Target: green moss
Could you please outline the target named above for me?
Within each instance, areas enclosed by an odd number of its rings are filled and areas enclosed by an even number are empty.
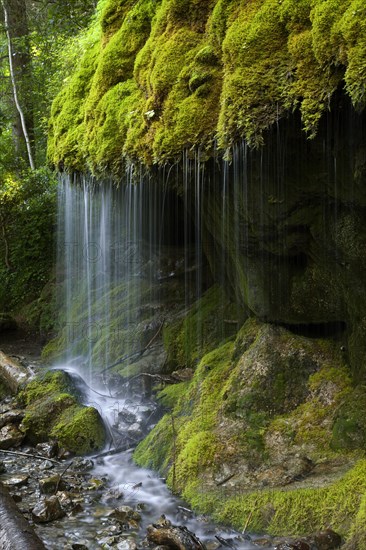
[[[74,453],[79,455],[83,455],[94,451],[99,450],[103,447],[105,440],[105,431],[103,422],[97,410],[92,407],[82,407],[76,405],[66,409],[61,415],[52,429],[50,435],[58,440],[60,445]]]
[[[365,104],[365,7],[362,0],[336,1],[254,0],[250,2],[227,0],[168,0],[154,1],[102,0],[97,19],[92,25],[86,39],[82,38],[84,57],[54,103],[51,120],[49,154],[51,160],[76,168],[86,165],[94,170],[107,171],[113,166],[122,171],[121,159],[138,159],[148,164],[173,160],[182,149],[200,146],[210,155],[216,137],[223,150],[237,138],[244,138],[254,146],[262,143],[264,130],[297,107],[301,110],[304,128],[310,137],[315,136],[321,115],[328,109],[330,96],[343,83],[356,108],[363,109]],[[129,132],[118,132],[107,163],[101,162],[98,146],[105,140],[111,144],[111,134],[95,131],[100,125],[100,117],[94,118],[94,110],[107,92],[131,79],[139,92],[119,109],[119,121],[136,110]],[[115,113],[115,95],[111,93],[100,108],[103,113]],[[103,151],[109,150],[107,144],[102,144]]]
[[[153,469],[157,471],[162,475],[166,475],[167,471],[169,471],[173,454],[175,431],[178,426],[172,422],[172,417],[169,415],[165,415],[142,442],[137,447],[133,455],[135,463],[140,466]]]
[[[19,399],[25,407],[25,416],[22,423],[22,429],[30,442],[34,444],[54,438],[58,439],[59,443],[66,449],[77,454],[85,454],[101,448],[104,444],[105,434],[103,423],[98,411],[91,407],[85,407],[78,403],[76,393],[70,378],[64,371],[49,371],[42,374],[32,381],[28,385],[19,395]]]
[[[257,491],[240,495],[230,500],[214,514],[215,518],[223,521],[232,523],[238,528],[242,528],[250,516],[248,530],[256,532],[265,531],[274,535],[294,534],[303,535],[323,529],[329,526],[342,535],[346,536],[353,532],[358,522],[357,518],[366,488],[365,482],[366,462],[362,460],[339,480],[327,486],[317,488],[290,490]],[[265,513],[270,507],[271,513]],[[363,525],[361,533],[365,530]]]
[[[347,395],[337,412],[332,434],[331,446],[335,449],[344,449],[349,450],[360,449],[366,449],[366,428],[365,424],[366,404],[366,388],[362,386],[355,389]]]
[[[167,352],[167,361],[171,368],[186,366],[193,367],[210,350],[216,346],[228,336],[223,325],[222,319],[226,318],[230,319],[234,314],[233,307],[226,297],[223,291],[218,285],[215,285],[206,292],[202,298],[195,303],[183,319],[165,327],[163,335],[165,348]]]
[[[72,386],[69,376],[64,371],[47,371],[38,376],[28,384],[26,388],[19,394],[18,399],[27,406],[43,398],[48,398],[58,394],[70,393]]]

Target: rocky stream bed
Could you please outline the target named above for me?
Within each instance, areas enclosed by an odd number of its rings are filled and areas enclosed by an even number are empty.
[[[241,534],[226,527],[215,525],[207,517],[195,515],[186,504],[172,494],[165,485],[165,481],[152,472],[135,466],[131,458],[133,448],[159,418],[158,406],[153,401],[139,400],[137,394],[124,399],[109,398],[99,393],[93,394],[93,404],[103,413],[111,439],[104,451],[94,456],[76,457],[62,449],[55,440],[31,446],[22,432],[23,411],[14,397],[2,398],[0,408],[0,508],[6,506],[6,497],[8,493],[47,549],[64,550],[103,549],[136,550],[142,548],[165,550],[214,550],[229,548],[247,550],[262,547],[280,550],[292,549],[305,550],[327,550],[340,547],[341,538],[331,530],[308,537],[279,539],[247,534],[245,528]],[[34,348],[31,356],[17,358],[33,371],[41,370]],[[14,342],[4,347],[7,352],[14,353]],[[3,548],[18,548],[15,544]],[[116,452],[114,446],[124,450]],[[0,528],[6,532],[6,524]]]

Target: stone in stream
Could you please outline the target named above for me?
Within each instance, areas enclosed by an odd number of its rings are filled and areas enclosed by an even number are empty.
[[[47,442],[37,443],[36,448],[37,453],[48,458],[55,458],[58,454],[59,449],[58,446],[58,442],[56,441],[51,441]]]
[[[52,496],[48,498],[45,497],[41,498],[32,511],[32,516],[35,522],[40,523],[44,523],[56,520],[62,518],[65,514],[57,497],[56,496]]]
[[[141,515],[132,508],[128,506],[121,506],[117,508],[112,511],[111,516],[119,522],[126,524],[131,528],[137,528],[141,520]]]
[[[0,461],[0,474],[6,472],[6,468],[4,462],[2,461]]]
[[[29,476],[24,474],[18,474],[2,480],[3,485],[9,488],[15,487],[19,487],[23,486],[27,484],[29,479]]]
[[[94,463],[93,460],[85,458],[77,457],[75,458],[74,458],[72,462],[72,466],[73,470],[80,471],[86,471],[90,470],[94,467]]]
[[[15,425],[9,424],[0,429],[0,448],[5,450],[11,447],[15,447],[19,446],[22,442],[25,436]]]
[[[40,493],[44,495],[51,495],[55,494],[58,489],[65,489],[65,484],[59,475],[57,474],[52,476],[45,478],[39,480],[39,485]]]
[[[136,422],[137,423],[135,423],[128,427],[127,432],[129,436],[133,439],[138,440],[143,436],[143,432],[140,424]]]
[[[127,424],[132,424],[136,422],[136,415],[130,411],[126,409],[123,408],[118,414],[118,419]]]
[[[148,526],[147,531],[147,537],[148,541],[154,543],[159,546],[168,546],[177,550],[201,550],[206,549],[199,539],[185,527],[174,526],[163,514],[160,519],[154,524]]]

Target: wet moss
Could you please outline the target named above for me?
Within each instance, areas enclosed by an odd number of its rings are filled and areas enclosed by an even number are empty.
[[[84,455],[103,448],[106,436],[103,422],[97,410],[92,407],[81,407],[77,404],[72,407],[68,407],[59,417],[52,429],[50,435],[58,440],[61,446],[78,455]]]
[[[165,348],[167,352],[167,362],[170,369],[183,366],[194,367],[205,354],[214,348],[228,336],[225,329],[222,319],[228,318],[229,319],[234,316],[233,306],[225,295],[223,291],[218,285],[213,285],[191,308],[183,320],[179,320],[165,327],[163,335]]]
[[[366,449],[366,428],[365,424],[366,404],[366,388],[361,386],[348,393],[342,403],[337,412],[332,432],[331,447],[337,450],[345,450]]]

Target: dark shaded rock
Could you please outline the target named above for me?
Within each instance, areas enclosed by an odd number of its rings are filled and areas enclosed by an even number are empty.
[[[24,434],[14,425],[5,425],[0,431],[0,449],[9,449],[10,447],[19,446],[22,442],[24,438]]]
[[[24,417],[24,413],[20,410],[13,409],[15,410],[10,410],[2,414],[1,413],[0,422],[0,428],[2,428],[6,425],[11,424],[19,424],[22,420]]]
[[[161,517],[156,524],[149,525],[147,529],[147,537],[148,541],[154,543],[159,546],[167,546],[179,550],[203,550],[204,547],[200,540],[192,533],[184,527],[177,526],[173,526],[171,522],[164,517],[166,516],[161,516]]]
[[[55,495],[48,498],[43,497],[32,510],[32,514],[34,521],[40,523],[44,523],[56,520],[62,518],[65,514],[62,508],[58,499]]]
[[[54,458],[57,456],[59,448],[58,446],[58,442],[56,441],[52,441],[48,442],[38,443],[36,446],[37,453],[42,455],[46,457],[47,458]]]
[[[331,529],[326,530],[307,537],[303,537],[283,542],[275,546],[275,550],[334,550],[340,547],[342,540],[340,536]]]
[[[3,461],[0,461],[0,474],[5,472],[6,470],[6,469],[5,465]]]
[[[0,333],[12,330],[16,330],[18,328],[15,319],[13,318],[8,314],[4,313],[0,313]]]
[[[122,409],[118,414],[118,418],[123,422],[128,424],[132,424],[136,422],[136,415],[130,411],[126,409]]]
[[[326,530],[318,533],[313,536],[315,544],[318,550],[331,550],[337,548],[341,545],[342,541],[342,537],[331,529]]]

